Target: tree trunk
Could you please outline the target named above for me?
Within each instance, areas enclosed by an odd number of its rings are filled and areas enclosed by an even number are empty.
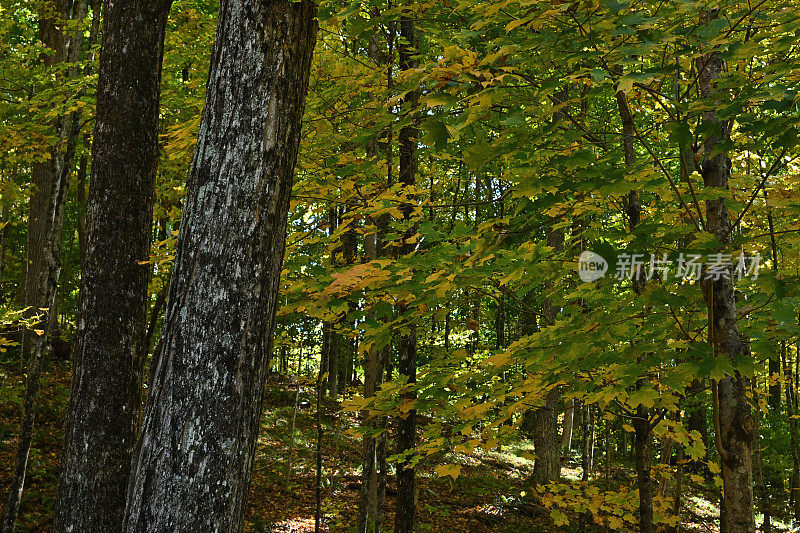
[[[414,529],[416,505],[416,489],[415,470],[407,458],[397,464],[397,477],[398,493],[395,520],[395,533],[411,533]],[[416,152],[418,133],[415,119],[410,124],[401,128],[399,136],[400,145],[399,160],[400,165],[399,182],[404,187],[412,188],[415,184],[417,167]],[[398,350],[398,372],[413,387],[416,382],[417,348],[417,333],[415,324],[408,324],[405,331],[401,334]],[[417,42],[413,19],[403,16],[400,21],[400,34],[403,40],[399,50],[400,68],[405,71],[412,69],[417,65],[413,56],[416,52]],[[398,418],[397,453],[412,453],[415,446],[416,420],[416,409],[411,408],[405,417]],[[415,228],[405,231],[400,251],[404,255],[412,253],[416,245],[407,239],[415,233]],[[404,104],[409,106],[409,112],[413,113],[417,104],[418,94],[416,90],[411,90],[406,96]],[[402,206],[403,217],[406,222],[412,218],[414,207],[409,201]],[[416,401],[416,391],[410,390],[403,394],[404,401]],[[406,310],[404,305],[400,305],[399,314],[404,315]]]
[[[791,377],[792,373],[787,354],[784,364],[784,372],[789,378],[785,391],[785,396],[787,407],[787,414],[789,421],[790,444],[792,463],[792,476],[790,482],[790,492],[793,509],[794,519],[796,523],[800,523],[800,441],[798,437],[797,411],[796,406],[797,389],[792,383]],[[798,345],[796,356],[800,361],[800,345]]]
[[[79,343],[71,388],[70,403],[59,490],[59,502],[54,524],[54,531],[118,531],[122,525],[130,462],[137,431],[139,407],[141,401],[147,305],[148,267],[141,263],[149,260],[155,175],[158,157],[158,128],[161,70],[164,36],[171,0],[137,1],[124,4],[111,2],[106,6],[99,77],[91,179],[87,212],[87,245],[82,270],[78,333]]]
[[[639,493],[639,527],[641,533],[653,533],[655,529],[653,523],[652,487],[651,470],[652,433],[649,420],[649,410],[640,404],[637,408],[636,417],[633,421],[635,439],[634,446],[634,457]]]
[[[763,520],[761,529],[763,533],[771,533],[771,511],[767,486],[764,473],[765,469],[763,463],[761,449],[761,438],[760,434],[761,430],[760,410],[757,406],[753,411],[754,425],[754,436],[753,449],[754,483],[758,493],[761,512],[763,516]],[[759,397],[757,389],[754,385],[752,388],[753,403],[754,407],[759,405]]]
[[[364,435],[362,446],[362,480],[357,529],[357,533],[378,533],[382,509],[379,503],[378,442],[374,434]],[[363,361],[364,379],[364,399],[374,396],[381,382],[382,374],[381,358],[383,349],[373,345],[367,350]],[[375,221],[373,232],[365,236],[365,258],[369,263],[384,255],[383,238],[388,220],[382,216]],[[381,420],[365,413],[365,418],[362,424],[369,430],[375,431],[379,428]],[[367,154],[371,159],[378,156],[378,139],[374,138],[367,144]],[[375,320],[377,316],[374,308],[368,308],[366,315],[367,321]],[[371,56],[377,57],[375,37],[370,40]]]
[[[552,389],[545,395],[545,405],[541,408],[526,412],[525,416],[531,417],[531,429],[536,457],[533,472],[533,480],[536,484],[543,485],[560,478],[561,452],[559,445],[558,425],[557,425],[559,393],[558,389]]]
[[[85,152],[81,157],[79,161],[76,184],[76,209],[78,213],[77,227],[79,254],[80,263],[82,264],[85,257],[86,247],[86,210],[87,206],[86,193],[86,181],[88,162],[88,157]]]
[[[316,451],[315,499],[315,533],[319,533],[322,519],[322,490],[323,458],[322,449],[324,433],[323,426],[323,421],[321,409],[323,369],[320,367],[318,374],[316,386],[316,422],[317,428]]]
[[[639,525],[641,533],[654,533],[653,514],[651,468],[652,433],[649,418],[649,409],[640,404],[636,409],[636,417],[633,422],[635,440],[634,445],[634,459],[639,487]],[[635,163],[635,152],[634,147],[635,125],[626,94],[622,91],[617,91],[616,97],[623,130],[623,136],[622,140],[625,164],[629,171]],[[624,200],[625,209],[628,220],[629,231],[634,232],[640,223],[641,211],[638,192],[635,190],[630,192]],[[640,272],[634,272],[632,282],[635,294],[640,294],[644,288],[644,279]],[[642,377],[637,382],[637,389],[646,384],[646,378]]]
[[[324,359],[324,365],[328,373],[327,382],[327,388],[331,399],[337,400],[338,396],[339,382],[339,346],[340,334],[336,329],[333,321],[328,321],[323,326],[324,331],[327,325],[328,334],[327,345],[322,346],[325,350],[322,356]],[[328,226],[329,238],[333,238],[335,230],[338,225],[338,213],[335,207],[328,208]],[[330,260],[333,267],[337,267],[337,262],[335,256],[337,250],[332,250]]]
[[[60,272],[60,248],[64,203],[67,185],[62,167],[64,159],[60,141],[49,152],[49,159],[33,163],[31,180],[33,188],[29,203],[25,269],[22,285],[22,305],[28,309],[27,317],[42,315],[36,328],[43,331],[38,334],[28,328],[22,331],[21,366],[26,376],[26,388],[22,409],[22,419],[15,461],[2,528],[5,533],[13,532],[22,496],[33,433],[43,351],[47,340],[49,319],[55,300]],[[66,43],[61,27],[69,17],[67,2],[63,0],[51,0],[43,4],[39,22],[39,39],[52,53],[42,54],[42,62],[46,68],[52,68],[66,58]],[[58,140],[62,141],[64,117],[58,117],[51,125]]]
[[[6,195],[6,200],[2,207],[2,218],[0,221],[0,289],[2,286],[2,281],[5,268],[5,262],[7,238],[8,231],[10,220],[10,202]]]
[[[575,402],[574,399],[570,399],[566,403],[565,407],[562,428],[561,445],[567,455],[571,451],[572,444],[574,413]]]
[[[588,436],[590,429],[590,414],[589,412],[590,406],[583,402],[580,406],[580,415],[581,419],[580,423],[581,431],[581,466],[582,470],[581,481],[587,484],[590,478],[589,465],[589,440]],[[581,512],[579,515],[579,526],[578,528],[581,533],[585,533],[591,517],[590,512]]]
[[[687,430],[691,432],[696,430],[700,433],[704,445],[708,446],[707,400],[703,396],[703,392],[706,387],[705,381],[700,379],[693,379],[688,391],[687,405],[686,409],[687,413]],[[701,469],[701,464],[693,460],[690,464],[695,471]]]
[[[329,340],[327,358],[328,381],[329,395],[332,400],[337,400],[339,389],[339,382],[340,342],[342,338],[341,334],[336,330],[334,325],[331,321],[329,328]]]
[[[536,457],[534,465],[533,479],[536,484],[543,484],[558,480],[560,473],[560,463],[561,455],[558,443],[557,405],[560,394],[558,389],[553,389],[548,392],[543,406],[531,412],[526,412],[524,416],[529,418]],[[554,305],[551,298],[546,298],[542,305],[542,315],[548,325],[553,325],[559,313],[559,308]],[[549,246],[557,253],[563,250],[564,240],[564,231],[559,229],[553,229],[548,233],[547,240]],[[534,333],[530,329],[527,334]]]
[[[747,397],[747,380],[737,372],[723,378],[717,386],[716,443],[721,457],[724,499],[724,513],[720,528],[728,533],[755,532],[752,466],[752,443],[754,424]],[[705,125],[716,130],[705,142],[701,173],[706,189],[719,190],[719,198],[706,200],[706,219],[709,233],[715,234],[723,249],[731,245],[731,224],[729,211],[724,201],[728,187],[731,163],[726,153],[719,148],[730,136],[730,122],[720,120],[713,109],[703,113],[702,120]],[[703,280],[702,287],[709,314],[709,338],[713,348],[714,356],[735,361],[746,349],[745,343],[738,333],[737,314],[732,275],[729,268],[728,275],[716,280],[708,278]],[[715,98],[719,103],[726,98],[715,85],[724,68],[723,60],[717,52],[710,52],[698,60],[698,85],[703,98]],[[704,26],[719,15],[718,11],[702,12],[700,23]]]
[[[124,528],[128,532],[173,531],[241,531],[261,414],[264,383],[278,303],[279,277],[283,261],[287,215],[317,24],[315,3],[308,1],[246,2],[242,0],[222,0],[205,103],[186,199],[163,329],[161,351],[157,354],[144,422],[129,487]]]

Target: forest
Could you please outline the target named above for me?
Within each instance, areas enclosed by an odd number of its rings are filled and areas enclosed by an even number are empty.
[[[242,532],[527,532],[800,532],[800,143],[800,1],[777,0],[0,0],[0,516],[2,533],[48,531],[61,533]]]

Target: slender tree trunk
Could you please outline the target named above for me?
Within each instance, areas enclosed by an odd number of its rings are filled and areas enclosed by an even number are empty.
[[[444,348],[446,352],[449,352],[450,348],[451,320],[451,313],[449,309],[448,310],[445,317],[444,335],[443,333],[444,339]]]
[[[324,434],[322,412],[321,413],[322,385],[323,370],[320,368],[318,375],[316,386],[316,422],[317,428],[316,451],[315,501],[315,533],[319,533],[320,531],[322,516],[322,472],[323,463],[322,452],[322,446]]]
[[[676,525],[667,528],[668,533],[677,533],[680,531],[681,521],[680,521],[682,506],[683,467],[684,448],[680,445],[677,450],[677,462],[673,500],[672,512],[673,516],[677,517],[678,521]]]
[[[611,465],[612,455],[611,432],[611,420],[605,420],[604,444],[605,444],[604,470],[605,490],[609,491],[611,487]]]
[[[364,436],[362,446],[362,479],[357,529],[358,533],[378,533],[379,516],[382,510],[379,506],[378,442],[373,433]],[[380,361],[382,353],[382,348],[372,347],[367,351],[363,362],[364,378],[364,399],[374,396],[381,382],[382,374]],[[373,261],[383,255],[383,236],[386,230],[385,225],[387,221],[385,217],[380,217],[376,222],[373,232],[365,236],[365,256],[367,261]],[[365,413],[363,424],[368,430],[374,431],[379,428],[380,420]],[[372,158],[378,157],[378,145],[376,137],[367,145],[367,155]],[[370,308],[367,312],[367,321],[377,319],[374,308]],[[376,46],[374,37],[370,42],[371,48]],[[376,50],[371,55],[377,56]]]
[[[87,244],[82,271],[78,330],[79,344],[71,388],[69,415],[60,481],[58,511],[54,522],[54,531],[118,531],[122,524],[131,456],[137,432],[139,407],[141,401],[147,307],[148,262],[151,237],[153,195],[158,154],[158,125],[163,42],[171,0],[108,3],[105,13],[91,179],[87,212]]]
[[[655,529],[653,523],[653,515],[651,465],[652,433],[650,429],[649,410],[639,404],[636,413],[636,417],[633,422],[635,438],[634,447],[634,456],[640,500],[639,509],[639,524],[641,533],[653,533]]]
[[[768,361],[768,368],[769,388],[768,403],[770,410],[779,411],[781,402],[781,384],[780,380],[781,366],[781,359],[771,357]],[[770,208],[767,213],[768,225],[770,236],[772,263],[772,267],[773,271],[778,272],[778,250],[773,218],[772,209]],[[763,191],[765,203],[767,202],[767,190]],[[786,347],[784,342],[782,349],[785,352]]]
[[[636,417],[633,422],[635,442],[634,447],[634,460],[639,488],[639,525],[641,533],[654,533],[653,514],[651,466],[652,433],[649,418],[649,409],[640,404],[636,409]],[[635,126],[626,95],[623,91],[615,93],[623,129],[623,149],[626,168],[631,169],[635,163],[636,157],[634,145]],[[641,211],[638,192],[634,190],[629,193],[624,202],[628,219],[629,230],[632,232],[640,225]],[[632,281],[634,292],[638,295],[644,290],[644,280],[640,272],[634,272]],[[644,377],[637,381],[638,388],[645,385],[646,381]]]
[[[581,481],[588,484],[590,478],[589,455],[589,439],[588,437],[590,429],[590,406],[583,402],[580,406],[580,415],[581,419],[580,423],[581,431],[581,466],[582,470]],[[581,512],[579,515],[579,531],[585,533],[590,520],[591,514],[587,512]]]
[[[758,493],[761,512],[763,516],[763,520],[761,529],[763,533],[771,533],[771,511],[769,503],[769,496],[765,479],[760,440],[761,422],[760,418],[759,400],[757,388],[752,386],[753,403],[756,407],[753,412],[754,424],[753,460],[754,470],[754,479],[755,487]]]
[[[800,441],[798,438],[797,407],[797,389],[792,383],[791,377],[792,373],[787,354],[784,364],[784,372],[789,378],[785,391],[785,396],[787,407],[787,414],[789,421],[790,444],[792,463],[792,476],[790,482],[790,493],[793,509],[794,519],[796,523],[800,523]],[[800,345],[798,345],[796,356],[800,361]]]
[[[589,472],[593,472],[594,468],[595,441],[596,421],[596,409],[594,405],[590,405],[589,410],[590,419],[589,448],[589,453],[588,464]]]
[[[707,400],[703,392],[706,387],[705,380],[694,379],[689,387],[687,400],[688,404],[686,409],[687,413],[687,421],[686,425],[688,431],[698,431],[702,438],[704,445],[708,446]],[[701,464],[695,461],[691,461],[691,468],[696,471],[703,467]]]
[[[379,419],[378,426],[382,431],[378,437],[376,446],[377,478],[377,511],[375,519],[375,532],[379,533],[382,529],[383,523],[383,515],[388,479],[387,444],[388,440],[389,418],[384,416]],[[376,382],[382,381],[391,382],[393,350],[392,340],[382,349],[379,356]],[[393,86],[393,53],[396,35],[396,23],[390,20],[388,24],[387,63],[387,93],[391,94]],[[389,122],[386,128],[386,136],[385,155],[387,178],[387,187],[391,187],[393,183],[393,170],[394,166],[393,149],[393,124]],[[380,227],[386,232],[390,220],[385,215],[380,221]],[[392,0],[388,0],[387,5],[390,10],[393,6]],[[379,233],[378,238],[384,241],[383,237]]]
[[[0,287],[2,287],[2,283],[5,267],[5,261],[7,242],[7,237],[10,220],[10,201],[6,198],[4,205],[3,203],[2,212],[2,219],[0,219]]]
[[[278,302],[279,277],[283,261],[287,216],[316,30],[316,9],[313,1],[246,2],[242,0],[222,0],[205,103],[183,215],[162,336],[162,348],[154,361],[153,384],[148,397],[145,417],[128,492],[124,530],[130,533],[174,530],[241,532],[261,413],[264,382]]]
[[[333,323],[330,323],[330,328],[327,361],[329,396],[334,401],[338,399],[339,385],[340,341],[343,339],[341,335],[336,329]]]
[[[410,533],[414,530],[416,506],[416,487],[415,470],[407,458],[397,464],[397,475],[398,493],[395,520],[395,533]],[[414,187],[417,169],[416,152],[418,131],[415,120],[401,129],[399,135],[400,147],[399,159],[400,167],[399,181],[403,187]],[[401,335],[398,350],[398,372],[413,387],[416,382],[417,348],[417,334],[415,325],[409,324]],[[406,71],[416,67],[416,61],[413,57],[418,43],[413,19],[403,16],[400,22],[400,34],[403,40],[399,50],[400,69]],[[397,453],[412,453],[415,447],[416,421],[416,409],[411,408],[406,416],[398,419]],[[416,232],[412,227],[404,235],[400,252],[404,255],[412,253],[416,245],[407,239]],[[409,106],[409,112],[414,114],[418,96],[416,89],[408,92],[404,104]],[[414,207],[409,200],[402,207],[403,217],[406,222],[412,218]],[[416,401],[416,392],[412,390],[403,394],[404,401]],[[401,304],[399,311],[402,317],[405,313],[405,306]]]
[[[331,399],[337,400],[338,396],[339,382],[339,346],[340,334],[336,329],[333,321],[328,321],[323,327],[324,330],[327,324],[328,340],[325,351],[322,356],[325,360],[324,365],[328,373],[327,382],[327,387]],[[328,208],[328,224],[329,238],[333,238],[335,230],[338,225],[338,213],[335,207]],[[337,267],[336,254],[336,250],[332,250],[330,260],[333,267]]]
[[[495,320],[496,349],[500,350],[506,346],[506,310],[503,297],[502,296],[498,299]]]
[[[568,455],[572,447],[574,412],[575,402],[574,398],[566,401],[562,426],[561,443],[563,449]]]
[[[48,334],[48,327],[55,302],[60,272],[60,247],[64,205],[67,184],[62,167],[64,162],[62,141],[64,132],[64,117],[58,117],[52,124],[58,143],[51,149],[47,160],[34,163],[32,167],[32,178],[33,190],[29,203],[26,251],[26,269],[22,285],[22,304],[30,310],[26,314],[31,317],[41,314],[37,328],[43,331],[38,334],[28,329],[23,330],[21,356],[21,365],[26,375],[26,387],[23,403],[22,419],[14,466],[3,523],[3,533],[13,533],[21,501],[32,440],[41,369],[41,361]],[[46,68],[52,68],[62,62],[67,54],[65,37],[61,29],[65,20],[69,19],[68,6],[66,0],[51,0],[44,3],[39,22],[39,38],[52,53],[42,55],[42,62]]]
[[[752,444],[754,424],[747,396],[747,379],[736,372],[723,378],[717,386],[716,443],[721,457],[724,499],[724,512],[721,527],[726,533],[755,532],[752,463]],[[709,232],[715,235],[724,249],[731,244],[731,224],[729,211],[725,202],[731,163],[726,153],[719,148],[730,138],[730,122],[722,122],[713,109],[703,113],[703,123],[718,130],[706,140],[701,173],[706,189],[719,190],[719,198],[706,200],[706,220]],[[705,278],[702,284],[705,300],[709,310],[709,337],[715,356],[735,360],[746,351],[745,341],[740,337],[737,324],[737,312],[731,271],[716,280]],[[724,68],[723,59],[713,51],[698,59],[698,86],[703,97],[714,98],[721,102],[725,97],[715,85]],[[704,26],[719,15],[718,11],[702,12],[700,23]]]
[[[85,257],[86,247],[86,211],[87,207],[86,192],[86,182],[88,162],[88,156],[84,152],[79,160],[76,184],[76,209],[78,212],[77,228],[78,238],[79,256],[81,265]]]
[[[329,376],[327,375],[329,372],[330,348],[331,336],[331,323],[328,321],[323,321],[322,326],[322,339],[320,355],[320,366],[323,374],[322,393],[324,395],[328,392]]]

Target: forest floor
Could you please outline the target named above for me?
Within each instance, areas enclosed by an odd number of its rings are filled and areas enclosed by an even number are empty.
[[[435,463],[428,461],[419,468],[418,507],[418,530],[444,532],[537,532],[577,530],[577,517],[568,511],[565,526],[555,527],[549,510],[532,498],[520,498],[532,469],[529,443],[523,441],[518,445],[470,455],[439,457],[440,461],[460,463],[461,476],[439,478],[434,472]],[[314,532],[315,488],[316,415],[314,389],[301,387],[298,396],[296,384],[284,378],[273,377],[269,380],[264,402],[264,413],[255,464],[245,530],[255,532]],[[63,423],[68,397],[69,375],[67,363],[51,363],[44,373],[37,422],[19,523],[19,531],[49,531],[55,505],[59,459],[62,447]],[[345,431],[356,422],[352,416],[328,401],[323,410],[323,496],[324,529],[328,531],[351,531],[357,519],[360,480],[358,472],[361,453],[359,439]],[[22,378],[11,363],[5,361],[0,368],[0,502],[5,503],[13,463],[19,420],[19,402],[23,389]],[[699,487],[687,500],[682,530],[697,532],[715,532],[718,512],[711,496],[703,497]],[[393,479],[389,478],[384,522],[393,524],[394,503]],[[580,477],[580,467],[569,463],[561,473],[567,480]],[[631,472],[621,469],[613,476],[632,477]],[[293,417],[295,426],[294,443],[290,437]]]

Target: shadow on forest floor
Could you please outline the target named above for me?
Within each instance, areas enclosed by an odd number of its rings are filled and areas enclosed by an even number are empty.
[[[532,472],[531,445],[525,441],[490,452],[438,455],[427,459],[419,466],[418,513],[418,532],[515,532],[578,531],[577,515],[565,508],[561,526],[554,525],[553,514],[565,500],[556,492],[556,497],[543,499],[534,496],[526,482]],[[254,532],[306,532],[314,530],[316,424],[315,397],[312,389],[302,387],[296,399],[296,385],[289,380],[272,377],[268,383],[245,529]],[[50,364],[44,374],[30,465],[19,520],[19,531],[50,531],[54,509],[63,431],[62,424],[68,398],[69,363]],[[325,402],[323,412],[323,496],[324,531],[353,531],[357,519],[360,479],[358,472],[361,452],[359,441],[347,431],[356,421],[332,402]],[[10,360],[0,366],[0,502],[5,503],[12,468],[20,417],[19,402],[23,387],[22,377]],[[688,497],[682,531],[709,532],[717,531],[718,512],[709,491],[696,490]],[[578,483],[580,467],[570,463],[562,470],[564,495],[568,495]],[[392,529],[394,510],[394,480],[390,475],[384,518],[387,531]],[[431,459],[443,463],[455,463],[461,467],[461,476],[438,478]],[[622,485],[634,477],[630,471],[616,468],[611,480]],[[290,438],[295,399],[298,403],[293,445]],[[633,530],[626,521],[618,530]],[[607,531],[602,525],[587,530]]]

